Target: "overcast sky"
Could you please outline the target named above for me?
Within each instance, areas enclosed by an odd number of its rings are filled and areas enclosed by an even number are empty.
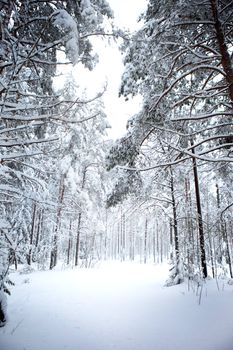
[[[108,0],[108,2],[113,10],[114,12],[116,25],[117,24],[120,26],[128,28],[132,30],[136,28],[137,24],[137,20],[140,14],[145,10],[147,2],[147,0]]]
[[[139,111],[140,107],[140,98],[135,98],[132,100],[127,102],[122,98],[118,98],[118,93],[122,74],[124,69],[122,61],[122,57],[116,45],[109,46],[101,40],[97,45],[98,46],[97,50],[100,51],[100,61],[94,72],[73,72],[79,82],[82,86],[85,79],[87,88],[90,94],[94,94],[95,91],[99,91],[106,81],[108,81],[108,88],[104,97],[104,101],[109,122],[112,127],[109,131],[109,137],[115,139],[124,136],[127,119]],[[114,12],[116,26],[128,28],[133,31],[138,27],[137,20],[139,16],[146,7],[147,0],[108,0],[109,3]]]

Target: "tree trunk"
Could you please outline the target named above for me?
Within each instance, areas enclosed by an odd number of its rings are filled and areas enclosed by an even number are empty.
[[[132,219],[131,217],[130,224],[130,231],[129,235],[130,241],[130,246],[129,250],[130,248],[129,254],[130,260],[134,261],[134,244],[135,246],[134,231],[135,229],[133,220]]]
[[[67,265],[71,264],[70,263],[70,259],[72,247],[72,220],[70,220],[69,233],[68,245],[67,254]]]
[[[36,213],[36,204],[34,204],[33,207],[32,223],[31,227],[30,240],[30,245],[27,262],[28,262],[28,265],[31,265],[32,261],[32,249],[34,248],[32,248],[34,236],[35,223]]]
[[[169,235],[170,251],[170,255],[169,257],[172,262],[173,262],[173,231],[172,218],[170,218],[169,221]]]
[[[120,222],[118,222],[117,227],[117,257],[119,260],[120,254]]]
[[[126,246],[125,237],[125,215],[122,211],[122,206],[121,208],[121,216],[120,233],[120,240],[121,252],[120,250],[121,254],[121,261],[124,261],[125,259],[125,250]]]
[[[161,227],[160,240],[160,262],[162,265],[163,262],[163,258],[164,250],[163,247],[164,249],[163,244],[163,234],[162,229]]]
[[[221,61],[223,69],[226,75],[226,77],[225,78],[228,84],[228,89],[231,102],[231,103],[233,107],[233,71],[231,58],[226,44],[225,41],[224,33],[221,22],[219,18],[218,5],[218,1],[214,0],[211,0],[211,4],[212,12],[214,20],[214,24],[216,33],[216,38],[218,43],[221,56]]]
[[[53,241],[50,259],[50,269],[54,268],[57,264],[58,246],[58,233],[61,219],[62,205],[64,197],[65,188],[64,183],[65,179],[65,175],[62,175],[60,182],[59,192],[58,205],[56,220],[56,225],[55,225]]]
[[[174,192],[174,179],[173,174],[172,167],[170,167],[170,171],[171,177],[170,181],[171,193],[172,204],[173,214],[173,224],[174,236],[175,254],[176,262],[178,265],[180,256],[179,246],[178,227],[177,219],[176,202]]]
[[[76,240],[75,257],[75,266],[79,265],[78,264],[79,254],[80,240],[81,224],[82,214],[81,211],[78,215],[78,222],[77,233]]]
[[[229,243],[227,228],[226,222],[224,222],[224,231],[226,239],[226,246],[227,260],[229,267],[230,277],[233,278],[233,273],[232,268],[231,257]]]
[[[152,230],[153,238],[152,236],[153,242],[153,261],[155,264],[156,260],[156,244],[155,229],[156,231],[155,226],[155,221],[153,224],[153,232]]]
[[[42,220],[43,215],[43,211],[44,210],[40,209],[38,218],[37,227],[36,237],[35,246],[37,248],[39,244],[41,230]]]
[[[144,264],[146,264],[147,260],[147,245],[148,229],[148,220],[146,216],[145,226],[144,239]]]
[[[79,265],[78,264],[79,254],[80,242],[81,228],[82,212],[79,212],[78,216],[78,220],[77,233],[76,240],[75,257],[75,266]],[[86,180],[87,170],[87,166],[85,169],[84,167],[83,174],[81,188],[81,190],[83,190],[85,186]]]
[[[159,249],[159,231],[158,218],[156,218],[156,240],[157,256],[157,263],[159,263],[160,250]]]
[[[224,250],[226,253],[226,259],[229,266],[229,270],[231,278],[233,277],[232,267],[231,260],[231,255],[230,250],[228,237],[227,226],[225,221],[221,216],[220,218],[220,230],[224,245],[222,255],[224,255]],[[216,185],[217,206],[220,211],[221,204],[219,187],[217,183]]]
[[[196,158],[194,156],[192,159],[193,165],[194,181],[195,189],[196,201],[197,209],[198,223],[199,239],[200,249],[201,269],[204,278],[206,278],[208,274],[207,273],[206,255],[205,250],[204,232],[202,215],[201,204],[200,195],[199,182],[198,175]],[[195,152],[194,147],[192,147],[192,152],[195,156]],[[193,146],[193,142],[192,140],[191,142],[191,146]]]

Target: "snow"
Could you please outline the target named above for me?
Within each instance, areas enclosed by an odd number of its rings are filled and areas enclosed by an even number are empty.
[[[82,11],[81,12],[83,17],[87,17],[89,22],[97,25],[97,20],[95,12],[92,6],[91,5],[90,0],[82,0],[81,3],[81,7]]]
[[[77,23],[75,21],[72,17],[66,10],[62,9],[61,10],[57,10],[53,13],[54,19],[54,25],[64,30],[66,35],[65,42],[67,55],[73,64],[75,64],[78,62],[79,52],[79,35],[77,27]]]
[[[26,275],[13,273],[10,278],[15,281],[16,285],[12,290],[12,296],[8,298],[8,305],[9,323],[0,332],[0,350],[47,350],[56,349],[77,350],[208,350],[233,350],[233,320],[232,316],[233,302],[233,287],[224,280],[208,280],[201,289],[191,285],[189,289],[187,284],[170,287],[164,287],[164,282],[168,274],[168,265],[159,266],[128,263],[109,263],[98,266],[92,269],[79,269],[36,272]]]

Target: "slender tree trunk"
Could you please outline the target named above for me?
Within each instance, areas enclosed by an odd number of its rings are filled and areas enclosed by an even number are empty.
[[[130,236],[129,234],[130,240],[130,260],[134,260],[134,244],[135,246],[134,237],[134,232],[135,228],[134,227],[134,223],[131,217],[130,224]]]
[[[50,258],[50,269],[52,269],[57,265],[58,251],[58,234],[61,218],[62,209],[62,205],[64,197],[65,188],[64,183],[65,179],[65,175],[62,175],[60,182],[59,191],[58,206],[56,218],[56,223],[54,231],[53,241],[51,253]]]
[[[226,239],[225,243],[226,243],[227,261],[229,266],[230,277],[233,278],[233,273],[232,268],[231,257],[229,243],[227,228],[226,222],[224,222],[224,230]]]
[[[106,208],[105,217],[105,230],[104,245],[104,260],[107,260],[107,252],[108,236],[108,212]]]
[[[153,261],[155,264],[156,260],[156,244],[155,229],[155,221],[153,224],[153,230],[152,232],[153,236],[152,240],[153,238]]]
[[[220,219],[220,230],[221,234],[224,244],[223,255],[225,250],[227,259],[226,259],[229,266],[229,270],[231,278],[233,277],[232,266],[231,259],[231,255],[230,251],[228,235],[226,222],[225,221],[221,216]],[[220,211],[221,204],[220,193],[218,184],[216,184],[216,188],[217,206]]]
[[[197,209],[198,223],[199,239],[200,249],[201,269],[204,278],[206,278],[208,274],[207,271],[206,257],[205,246],[204,230],[203,226],[203,222],[201,206],[199,183],[197,165],[196,159],[194,156],[192,159],[193,165],[194,181],[195,189],[196,201]],[[195,151],[193,147],[192,152],[195,156]],[[191,146],[193,146],[193,141],[191,141]]]
[[[78,219],[77,234],[76,239],[75,256],[75,266],[79,265],[78,264],[79,254],[80,241],[81,225],[82,214],[81,211],[78,215]]]
[[[14,260],[15,270],[19,269],[18,268],[18,261],[16,252],[14,252]]]
[[[126,229],[125,214],[121,214],[121,258],[124,262],[125,261],[126,251],[126,233],[125,231]]]
[[[163,262],[163,258],[164,251],[163,247],[164,249],[163,244],[163,232],[161,232],[160,235],[160,262],[162,265]]]
[[[160,253],[159,246],[159,231],[158,227],[159,229],[158,221],[158,217],[156,220],[156,240],[157,256],[157,263],[159,263],[159,257]]]
[[[42,209],[39,210],[39,211],[37,223],[36,238],[35,243],[35,247],[37,248],[39,244],[40,234],[41,229],[42,213]]]
[[[148,220],[146,216],[145,224],[144,239],[144,264],[146,264],[147,260],[147,246],[148,230]]]
[[[34,203],[33,208],[32,223],[30,237],[30,246],[28,256],[28,265],[31,265],[32,261],[32,249],[34,237],[35,222],[36,216],[36,203],[35,205]]]
[[[169,235],[170,251],[170,255],[169,257],[173,263],[174,256],[173,258],[173,231],[172,218],[170,218],[169,221]]]
[[[120,244],[120,232],[121,234],[120,228],[120,224],[118,221],[117,228],[117,255],[119,260],[120,254],[120,249],[121,251]]]
[[[190,246],[191,248],[190,239],[190,230],[189,223],[190,219],[189,214],[189,196],[190,188],[189,179],[187,178],[185,178],[185,216],[185,220],[186,238],[188,242],[189,243],[185,245],[187,251],[185,255],[187,256],[188,269],[189,271],[191,270],[190,255]]]
[[[71,264],[70,263],[70,261],[72,246],[72,221],[70,218],[69,233],[68,247],[67,252],[67,265]]]
[[[78,216],[78,220],[77,233],[76,240],[75,257],[75,266],[79,265],[78,264],[79,254],[80,244],[81,226],[82,216],[82,212],[79,212]],[[83,190],[85,186],[86,180],[87,170],[87,166],[85,169],[84,167],[83,174],[81,188],[81,190]]]
[[[206,223],[207,232],[209,244],[209,248],[211,264],[212,276],[214,279],[215,277],[214,258],[214,252],[212,242],[210,227],[209,222],[209,192],[207,187],[206,201],[207,205]]]
[[[94,232],[91,238],[90,246],[89,247],[89,251],[87,253],[87,266],[85,267],[91,267],[91,264],[93,260],[93,254],[95,247],[96,232]],[[89,258],[89,263],[88,261]]]
[[[171,176],[170,180],[171,194],[172,203],[173,215],[173,224],[174,236],[175,254],[176,261],[177,265],[179,263],[180,255],[179,246],[178,227],[177,218],[176,203],[174,191],[174,178],[173,174],[172,167],[170,167],[170,172]]]
[[[123,237],[124,232],[123,231],[123,219],[122,210],[122,206],[121,208],[121,214],[120,229],[120,249],[121,261],[123,261]]]
[[[223,257],[224,256],[224,252],[225,248],[224,246],[226,243],[225,231],[223,219],[220,216],[220,221],[218,227],[218,239],[219,243],[220,257],[221,262]],[[220,211],[221,204],[220,197],[220,193],[218,184],[216,182],[216,198],[218,211]]]

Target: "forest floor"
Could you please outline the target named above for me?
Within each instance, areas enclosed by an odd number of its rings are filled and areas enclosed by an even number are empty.
[[[226,280],[208,280],[201,289],[194,285],[183,284],[171,287],[164,287],[164,282],[168,274],[168,265],[144,265],[129,263],[105,263],[93,269],[80,269],[48,271],[39,271],[28,274],[15,273],[10,276],[16,285],[12,289],[12,296],[8,298],[8,306],[9,320],[7,325],[0,330],[0,350],[160,350],[233,350],[233,286],[228,285]]]

